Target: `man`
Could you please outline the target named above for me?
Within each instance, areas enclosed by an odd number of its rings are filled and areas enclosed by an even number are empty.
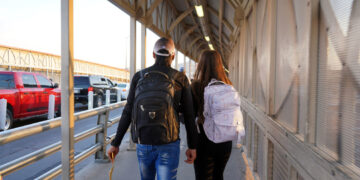
[[[120,144],[124,135],[131,123],[131,130],[132,140],[138,144],[136,148],[141,177],[142,180],[154,180],[156,173],[159,180],[176,179],[177,170],[179,162],[180,141],[179,136],[180,126],[178,116],[181,110],[185,117],[185,126],[187,133],[188,150],[186,152],[187,159],[186,163],[192,164],[196,157],[195,145],[197,144],[197,136],[191,91],[188,79],[185,75],[171,68],[171,64],[174,57],[175,48],[172,39],[160,38],[155,44],[153,52],[153,56],[155,59],[155,65],[140,71],[135,74],[131,82],[127,103],[124,109],[120,120],[115,138],[112,142],[111,147],[108,151],[108,157],[114,157],[118,153]]]

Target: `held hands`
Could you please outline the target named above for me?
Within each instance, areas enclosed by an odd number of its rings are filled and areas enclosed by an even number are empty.
[[[109,150],[107,152],[108,157],[109,157],[112,162],[114,161],[115,157],[118,153],[119,151],[119,147],[111,146]]]
[[[186,152],[187,159],[184,161],[189,164],[193,164],[195,159],[196,159],[196,149],[187,149]]]

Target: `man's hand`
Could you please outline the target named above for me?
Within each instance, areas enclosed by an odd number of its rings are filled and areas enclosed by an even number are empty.
[[[195,159],[196,159],[196,149],[187,149],[186,153],[187,159],[187,160],[184,161],[189,164],[193,164]]]
[[[111,146],[109,150],[108,149],[107,154],[111,161],[114,161],[115,157],[118,153],[119,151],[119,147]]]

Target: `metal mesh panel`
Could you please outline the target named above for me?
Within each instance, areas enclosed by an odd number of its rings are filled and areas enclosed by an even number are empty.
[[[268,78],[270,75],[270,70],[271,48],[271,30],[270,32],[271,24],[271,17],[270,10],[271,2],[264,0],[259,0],[257,6],[257,11],[256,9],[257,15],[256,23],[257,33],[256,37],[257,43],[256,41],[257,46],[256,59],[257,62],[255,71],[256,75],[256,103],[264,112],[266,107],[266,100],[267,90],[269,87]]]
[[[257,155],[258,151],[257,153],[258,141],[258,126],[253,122],[252,139],[252,144],[251,157],[253,161],[254,165],[254,171],[256,171],[257,165]]]
[[[322,1],[322,9],[321,13],[319,61],[318,82],[317,138],[316,143],[318,147],[334,157],[340,160],[341,163],[358,171],[360,170],[360,110],[359,106],[360,88],[360,59],[359,55],[360,41],[360,2],[352,0],[336,1],[332,0],[330,1]]]
[[[248,18],[247,22],[246,37],[246,55],[245,68],[246,73],[245,90],[245,97],[249,98],[247,99],[252,99],[253,94],[252,90],[253,82],[253,48],[254,50],[253,43],[253,39],[254,35],[253,34],[255,29],[253,23],[253,17],[254,17],[253,13],[251,13]]]
[[[297,174],[297,180],[304,180],[304,178],[299,174]]]
[[[246,35],[245,30],[246,32],[246,27],[244,26],[241,27],[241,32],[245,32],[244,33],[240,33],[240,36],[239,45],[240,46],[239,53],[240,69],[239,67],[240,74],[239,72],[241,87],[241,95],[245,96],[246,88],[246,83],[245,85],[246,79],[246,70],[245,72],[246,65],[245,67],[246,55],[245,50],[246,40],[245,42]]]
[[[245,127],[245,131],[246,135],[245,133],[245,138],[243,138],[243,145],[247,146],[248,148],[248,138],[247,140],[248,133],[247,133],[249,128],[248,127],[247,114],[243,109],[242,111],[244,120],[243,118],[244,129]]]
[[[286,157],[287,156],[285,152],[278,146],[275,145],[274,147],[273,172],[273,179],[276,180],[288,180],[288,163]]]
[[[265,166],[264,161],[264,151],[265,139],[265,135],[258,127],[258,131],[257,154],[257,172],[260,178],[260,179],[264,179],[264,170]]]
[[[246,128],[247,126],[246,133],[246,139],[247,145],[246,143],[247,151],[248,151],[247,156],[251,158],[252,156],[251,157],[252,151],[252,130],[253,132],[252,127],[252,122],[251,118],[247,115],[246,116],[247,125]]]
[[[298,132],[303,135],[305,130],[306,114],[307,114],[308,78],[308,64],[310,33],[309,29],[311,22],[310,14],[311,10],[305,1],[279,0],[277,4],[277,24],[276,47],[276,53],[275,92],[275,116],[285,127],[294,132]]]
[[[326,151],[330,155],[335,158],[339,157],[338,156],[338,146],[339,126],[340,100],[340,90],[341,74],[342,66],[340,61],[334,49],[333,42],[329,39],[327,37],[324,25],[321,25],[320,36],[320,58],[319,65],[318,88],[318,97],[317,130],[317,136],[316,143],[317,141],[317,146]]]
[[[293,180],[305,180],[303,178],[294,167],[291,167],[290,175],[290,179]]]
[[[268,143],[267,158],[267,172],[268,180],[273,180],[273,169],[274,165],[273,167],[274,161],[274,144],[269,140],[268,139]]]

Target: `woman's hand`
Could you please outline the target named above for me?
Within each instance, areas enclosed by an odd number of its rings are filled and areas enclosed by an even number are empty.
[[[193,164],[195,159],[196,159],[196,149],[187,149],[186,153],[187,159],[187,160],[184,161],[189,164]]]

